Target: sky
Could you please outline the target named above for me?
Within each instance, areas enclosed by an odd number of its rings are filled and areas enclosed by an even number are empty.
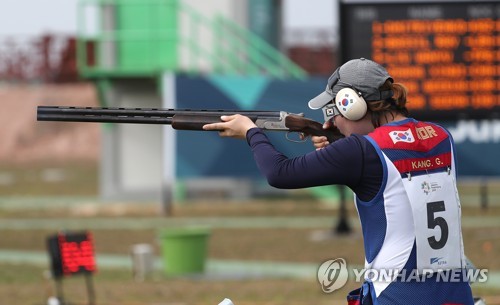
[[[63,34],[75,34],[77,30],[77,5],[80,0],[0,0],[0,36],[25,36],[38,35],[46,33]],[[334,21],[334,0],[283,0],[284,12],[284,28],[320,28],[322,27],[332,28]]]
[[[54,33],[75,34],[77,25],[76,22],[77,11],[76,9],[78,0],[0,0],[0,36],[13,35],[37,35],[49,32]]]
[[[318,28],[323,27],[331,28],[335,25],[336,11],[336,0],[283,0],[284,8],[284,27],[297,28],[297,27],[304,28]]]

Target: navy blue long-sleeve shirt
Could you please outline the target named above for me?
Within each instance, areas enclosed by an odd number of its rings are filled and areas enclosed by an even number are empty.
[[[382,163],[374,147],[364,136],[354,135],[338,140],[322,149],[313,151],[299,157],[289,158],[275,149],[265,134],[258,128],[252,128],[247,133],[246,138],[253,152],[254,158],[260,171],[264,175],[271,186],[284,189],[293,189],[336,184],[345,185],[352,189],[361,200],[370,201],[377,193],[382,183],[383,173]]]

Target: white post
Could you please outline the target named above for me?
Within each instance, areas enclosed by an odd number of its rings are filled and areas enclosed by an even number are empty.
[[[162,213],[165,215],[169,215],[171,211],[171,207],[173,202],[174,191],[176,182],[176,137],[174,129],[168,125],[163,126],[162,135],[163,144],[161,160],[162,160],[162,175],[163,179],[162,184]],[[176,94],[175,73],[171,71],[165,71],[162,76],[161,86],[162,102],[162,108],[168,108],[173,109],[176,105]]]

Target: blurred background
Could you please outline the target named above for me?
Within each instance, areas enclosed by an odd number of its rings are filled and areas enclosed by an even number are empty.
[[[316,279],[318,267],[326,260],[344,258],[352,269],[364,265],[361,233],[350,190],[334,186],[297,190],[280,190],[269,187],[259,174],[246,143],[207,132],[174,131],[170,126],[119,124],[36,122],[36,105],[205,109],[284,110],[322,121],[322,114],[308,110],[307,101],[324,89],[327,79],[337,66],[352,58],[372,58],[386,67],[395,80],[409,87],[409,110],[415,119],[436,121],[450,129],[456,143],[466,254],[477,267],[490,269],[488,282],[472,284],[474,293],[486,299],[488,304],[500,304],[500,265],[497,259],[500,249],[500,164],[497,160],[500,138],[500,5],[493,1],[414,3],[407,1],[378,2],[315,0],[306,2],[298,0],[4,0],[0,3],[0,138],[0,296],[9,304],[216,304],[226,297],[238,304],[343,304],[346,293],[360,285],[352,277],[344,288],[331,294],[324,293]],[[271,132],[268,137],[289,157],[312,151],[312,144],[287,142],[285,133]],[[69,261],[65,261],[66,242],[73,246]],[[76,269],[63,269],[73,263]]]

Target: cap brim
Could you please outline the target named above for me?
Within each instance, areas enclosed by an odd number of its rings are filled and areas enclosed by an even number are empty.
[[[330,94],[325,91],[323,92],[314,98],[309,101],[308,104],[309,108],[310,108],[314,110],[319,109],[323,107],[327,104],[331,102],[333,99],[333,98]]]

